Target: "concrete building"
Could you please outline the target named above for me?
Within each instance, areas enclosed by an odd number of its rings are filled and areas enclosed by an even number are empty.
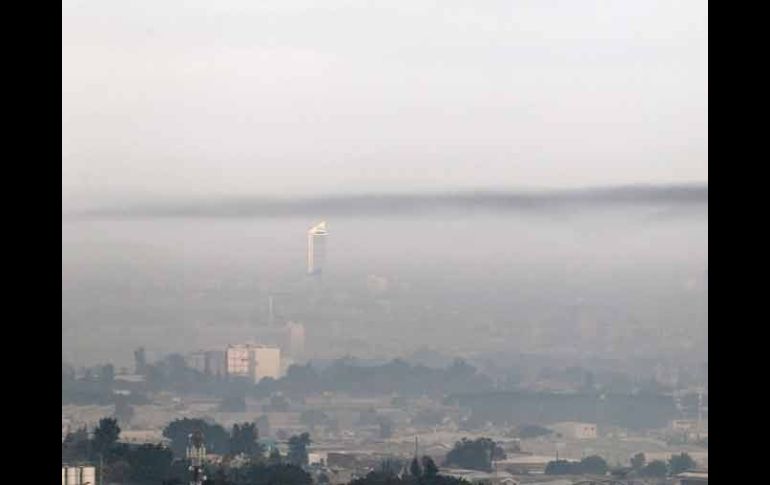
[[[254,350],[254,357],[256,362],[255,367],[255,382],[257,382],[263,378],[268,377],[275,379],[280,378],[281,366],[281,362],[280,349],[276,347],[258,346]]]
[[[252,344],[237,344],[228,346],[225,353],[226,369],[227,375],[233,377],[246,377],[251,379],[256,383],[267,376],[277,380],[280,376],[281,360],[279,348],[262,345]]]
[[[592,423],[572,422],[561,422],[549,426],[553,431],[568,439],[576,439],[580,440],[585,439],[596,439],[598,436],[597,425]]]
[[[88,466],[62,465],[62,485],[96,485],[96,468],[93,466]]]

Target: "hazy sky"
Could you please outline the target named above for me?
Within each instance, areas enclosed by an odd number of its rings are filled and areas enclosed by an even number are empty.
[[[112,193],[124,195],[285,194],[437,189],[468,187],[567,187],[611,184],[707,181],[708,150],[707,1],[639,0],[424,1],[300,0],[156,1],[64,0],[62,11],[62,200]]]

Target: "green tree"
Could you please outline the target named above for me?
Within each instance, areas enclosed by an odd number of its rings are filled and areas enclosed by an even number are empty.
[[[204,481],[204,485],[230,485],[230,482],[228,482],[225,469],[221,464],[215,467],[211,467],[207,468],[205,474],[208,478]]]
[[[608,468],[607,462],[604,459],[597,455],[594,455],[583,458],[580,463],[580,468],[582,473],[596,475],[606,475]]]
[[[645,466],[646,462],[646,458],[644,453],[636,453],[631,459],[630,461],[632,469],[637,470],[641,470]]]
[[[456,442],[453,448],[447,455],[445,459],[447,465],[470,469],[483,470],[490,470],[492,467],[492,461],[495,460],[505,459],[506,456],[503,450],[495,442],[488,438],[479,438],[475,440],[471,440],[464,438],[460,441]]]
[[[123,483],[130,478],[131,468],[127,460],[117,460],[119,461],[114,461],[105,465],[104,475],[106,483]]]
[[[170,446],[173,453],[178,457],[184,457],[188,443],[188,439],[191,434],[196,431],[201,431],[204,435],[204,441],[206,438],[206,432],[208,425],[205,421],[198,419],[183,418],[171,422],[163,430],[163,436],[171,441]]]
[[[289,438],[288,443],[288,447],[287,460],[289,464],[300,466],[304,466],[308,464],[308,454],[307,447],[311,444],[310,435],[306,432],[299,435],[295,435]]]
[[[639,475],[646,477],[654,477],[658,478],[667,476],[668,468],[665,462],[660,460],[654,460],[642,468]]]
[[[94,431],[93,441],[95,452],[103,453],[116,443],[119,437],[121,429],[119,427],[115,418],[102,418]]]
[[[203,430],[205,443],[207,450],[213,453],[224,455],[229,454],[229,450],[230,434],[220,425],[215,423],[209,424],[207,422],[207,427]]]
[[[185,456],[189,436],[195,431],[199,431],[203,433],[205,444],[208,451],[219,454],[229,454],[230,434],[221,426],[217,424],[210,424],[201,419],[181,418],[170,423],[163,429],[163,436],[171,440],[170,446],[175,456],[180,458]]]
[[[86,427],[82,427],[73,432],[68,432],[62,444],[62,462],[73,462],[86,461],[91,459],[90,455],[91,441]]]
[[[683,452],[678,455],[674,455],[669,459],[668,466],[671,474],[674,475],[681,473],[690,469],[694,468],[696,465],[695,461],[691,458],[689,454]]]
[[[578,474],[582,472],[581,468],[580,463],[576,462],[572,462],[565,460],[555,460],[547,463],[545,470],[545,475],[559,475]]]
[[[264,449],[258,442],[259,437],[258,430],[255,423],[244,423],[240,424],[233,424],[230,441],[230,453],[234,455],[244,454],[250,457],[260,457],[264,454]]]
[[[422,457],[422,465],[423,475],[427,480],[431,480],[437,477],[439,470],[434,461],[430,456],[426,455]]]
[[[244,480],[237,485],[312,485],[313,482],[311,476],[301,468],[297,466],[288,464],[278,465],[274,465],[255,464],[246,467],[243,474]]]
[[[278,465],[282,464],[283,460],[280,451],[277,447],[273,447],[270,452],[268,459],[268,465]]]
[[[416,457],[411,460],[410,467],[409,466],[410,475],[413,477],[419,478],[422,474],[422,472],[419,461],[418,461],[417,457]]]
[[[130,476],[133,481],[143,484],[156,484],[169,478],[169,474],[173,458],[173,454],[171,450],[161,445],[143,444],[134,450],[129,454]]]

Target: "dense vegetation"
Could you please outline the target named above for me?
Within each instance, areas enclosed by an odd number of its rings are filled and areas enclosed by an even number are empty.
[[[696,464],[694,460],[686,453],[681,453],[678,455],[674,455],[666,462],[659,460],[655,460],[648,463],[646,457],[643,453],[637,453],[630,459],[632,475],[651,478],[657,478],[664,477],[669,474],[675,475],[691,469],[695,468]]]
[[[115,418],[103,418],[91,434],[84,428],[68,434],[62,444],[62,463],[103,462],[105,481],[121,483],[126,481],[137,484],[180,484],[189,482],[189,471],[184,458],[188,437],[193,431],[203,431],[208,451],[215,449],[226,458],[224,463],[233,463],[234,458],[239,457],[242,466],[227,465],[207,470],[209,479],[205,483],[220,485],[275,485],[312,484],[311,476],[302,467],[307,464],[307,455],[310,438],[307,433],[289,438],[289,453],[285,461],[275,447],[267,457],[264,448],[258,443],[258,429],[254,423],[235,424],[229,433],[220,426],[196,419],[183,419],[172,422],[164,430],[164,434],[170,441],[170,447],[159,444],[130,445],[118,442],[121,430]]]
[[[460,441],[456,442],[452,450],[450,450],[445,459],[445,465],[458,468],[481,470],[492,470],[492,461],[505,459],[506,455],[502,448],[489,438],[479,438],[475,440],[471,440],[464,438]]]
[[[206,375],[187,366],[183,357],[177,354],[172,354],[153,364],[143,364],[140,370],[146,381],[131,392],[132,398],[142,400],[143,393],[156,390],[171,390],[183,393],[192,392],[222,397],[221,410],[238,411],[243,409],[245,396],[268,397],[279,392],[291,397],[300,397],[326,391],[360,394],[399,394],[407,396],[428,395],[441,396],[466,390],[488,391],[494,388],[491,378],[477,372],[476,368],[459,359],[445,368],[433,368],[422,365],[413,365],[398,359],[379,365],[362,365],[353,359],[339,359],[326,367],[318,368],[310,364],[291,366],[284,377],[276,380],[266,377],[257,386],[245,380],[229,380],[223,376]],[[63,362],[62,367],[62,404],[111,404],[115,402],[113,391],[116,387],[112,366],[108,365],[85,370],[85,376],[76,379],[74,369]]]
[[[573,462],[565,460],[557,460],[549,462],[546,467],[545,472],[548,475],[598,475],[602,476],[606,474],[608,470],[608,466],[605,460],[598,456],[594,455],[583,458],[580,462]]]
[[[291,401],[322,392],[342,392],[367,395],[395,394],[402,397],[427,395],[444,398],[447,404],[456,404],[469,411],[469,416],[460,426],[471,431],[490,423],[501,426],[519,423],[570,421],[584,421],[615,425],[631,429],[660,428],[679,415],[672,396],[649,391],[632,394],[601,393],[590,390],[588,385],[583,393],[568,394],[495,389],[491,380],[468,363],[458,360],[443,368],[433,368],[397,360],[377,365],[364,365],[355,359],[339,359],[323,367],[308,364],[291,366],[284,377],[276,380],[267,378],[257,384],[204,374],[188,367],[182,356],[172,354],[153,364],[142,364],[145,383],[134,384],[129,395],[116,395],[113,391],[118,388],[113,367],[108,365],[87,369],[81,377],[76,378],[74,368],[62,364],[62,402],[76,404],[116,404],[116,414],[124,423],[134,414],[131,406],[148,402],[145,396],[148,391],[164,389],[182,393],[193,392],[222,398],[221,411],[243,411],[246,397],[270,398],[266,410],[287,411]],[[439,425],[443,417],[437,412],[415,415],[414,424],[424,426]],[[311,412],[302,419],[308,426],[334,425],[319,414]],[[519,430],[521,437],[532,437],[545,433],[542,428],[530,427]],[[389,436],[390,423],[382,423],[382,435]],[[119,387],[132,387],[120,382]]]

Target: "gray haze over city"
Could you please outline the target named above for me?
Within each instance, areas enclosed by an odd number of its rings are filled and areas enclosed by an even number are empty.
[[[62,210],[108,210],[100,220],[63,220],[63,352],[85,362],[127,349],[145,336],[162,349],[199,345],[213,325],[260,325],[268,292],[292,293],[284,309],[320,335],[367,339],[397,325],[427,334],[393,332],[413,340],[365,350],[388,353],[434,343],[454,349],[470,335],[501,331],[501,349],[549,323],[566,329],[575,323],[556,315],[579,303],[622,315],[612,328],[648,327],[662,347],[674,333],[691,352],[706,352],[707,193],[697,202],[597,203],[576,213],[557,207],[533,211],[462,210],[464,201],[438,213],[412,219],[411,198],[476,191],[503,193],[631,185],[693,184],[707,187],[707,10],[704,2],[483,2],[471,6],[458,2],[393,2],[365,7],[355,2],[222,2],[134,2],[126,4],[85,1],[63,3]],[[300,311],[304,233],[314,223],[335,215],[324,284],[337,299],[356,298],[370,274],[392,279],[391,314],[370,322],[357,315],[326,315]],[[258,205],[261,198],[312,200],[281,219],[263,210],[237,219],[204,208]],[[111,209],[149,206],[161,212],[137,211],[143,220],[109,217]],[[356,210],[365,195],[402,194],[407,202],[384,198],[368,210]],[[181,206],[210,218],[154,219]],[[342,198],[337,207],[313,209],[313,198]]]
[[[596,389],[634,393],[669,370],[678,377],[654,393],[689,392],[707,385],[708,331],[708,3],[699,1],[407,1],[375,2],[286,0],[126,2],[65,0],[62,5],[62,358],[76,369],[112,363],[119,375],[135,373],[135,349],[145,348],[150,361],[249,341],[282,347],[287,323],[303,325],[304,351],[285,362],[326,364],[343,357],[372,366],[398,359],[442,369],[461,358],[495,381],[494,389],[542,390],[548,373],[578,368],[597,374]],[[308,230],[323,220],[327,225],[322,272],[308,271]],[[91,422],[63,397],[63,422]],[[533,443],[531,450],[551,455],[551,444]],[[160,428],[148,419],[127,429]],[[625,460],[614,444],[604,457]],[[632,384],[612,388],[616,373]],[[703,426],[698,408],[698,441]]]

